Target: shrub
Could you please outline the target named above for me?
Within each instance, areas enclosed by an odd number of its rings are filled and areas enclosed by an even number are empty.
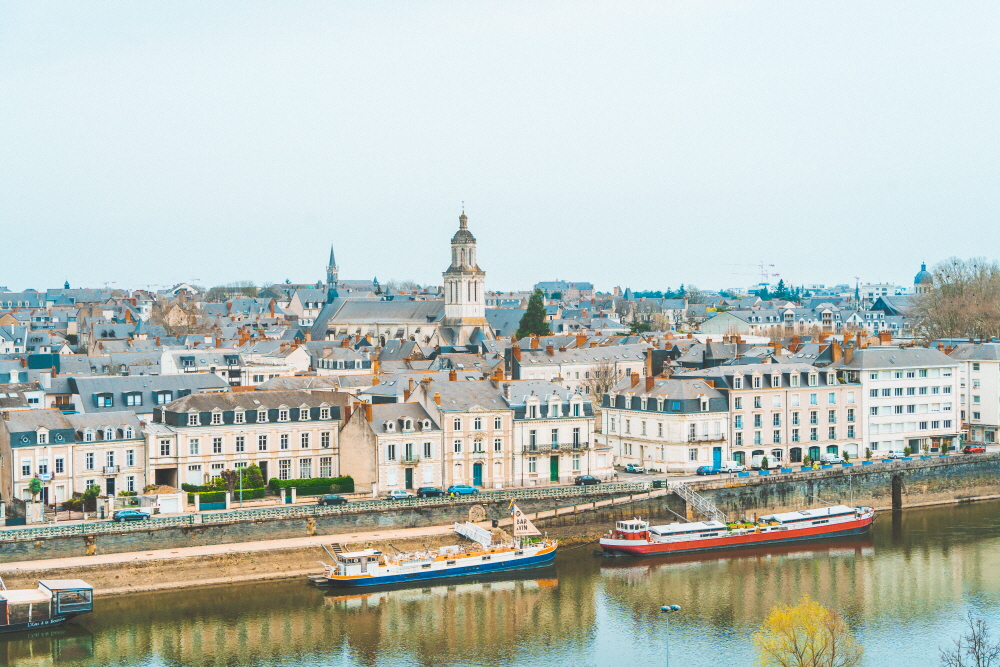
[[[768,457],[764,456],[761,460],[761,462],[760,466],[762,470],[768,470],[769,468],[769,462]]]
[[[226,491],[209,491],[207,492],[187,493],[187,502],[193,505],[195,496],[199,496],[200,503],[219,503],[225,501]],[[266,497],[267,488],[245,489],[241,492],[244,500],[262,498]],[[239,502],[240,491],[238,489],[231,495],[231,502]]]
[[[812,463],[811,456],[807,455],[803,457],[802,461],[802,465],[805,466],[810,466]]]
[[[313,495],[342,492],[349,493],[354,492],[354,479],[350,476],[340,476],[342,477],[280,480],[273,477],[269,482],[269,488],[277,494],[281,488],[287,488],[296,487],[298,495]],[[319,489],[323,490],[312,493],[305,490],[311,490]]]
[[[119,491],[118,496],[123,497],[133,497],[138,495],[137,492],[133,491],[126,491],[122,490],[124,491]]]
[[[910,447],[905,447],[903,451],[904,458],[905,457],[910,457],[913,453]]]

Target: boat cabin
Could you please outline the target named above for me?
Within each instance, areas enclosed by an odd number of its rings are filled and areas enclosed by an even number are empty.
[[[377,566],[381,560],[382,556],[382,552],[374,549],[366,549],[366,550],[355,552],[342,552],[337,554],[337,566],[338,574],[342,576],[360,575],[368,573],[369,564],[373,563]]]
[[[622,521],[616,522],[615,532],[619,539],[644,539],[649,528],[649,522],[636,519],[628,521]]]
[[[776,514],[760,517],[760,521],[766,523],[776,522],[780,524],[794,524],[805,525],[804,522],[815,523],[827,523],[832,519],[842,519],[846,517],[852,517],[860,513],[860,509],[841,505]]]
[[[650,528],[650,533],[661,537],[665,537],[696,534],[700,537],[714,537],[725,534],[728,529],[726,524],[716,521],[702,521],[704,522],[674,523]]]
[[[0,590],[0,625],[4,626],[44,624],[52,619],[71,616],[92,611],[93,607],[93,588],[83,580],[40,580],[37,589]]]

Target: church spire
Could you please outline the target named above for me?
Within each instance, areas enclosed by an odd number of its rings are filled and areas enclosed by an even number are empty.
[[[327,299],[327,303],[331,303],[334,299],[338,297],[338,293],[336,287],[338,280],[339,268],[336,263],[334,252],[333,244],[331,244],[329,261],[326,274]]]

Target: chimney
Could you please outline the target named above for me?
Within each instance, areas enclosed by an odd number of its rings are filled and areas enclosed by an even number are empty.
[[[639,382],[639,374],[637,373],[632,373],[628,376],[631,378],[631,386],[634,387],[638,386]]]
[[[363,406],[366,420],[371,423],[373,418],[372,405],[370,402],[366,402],[361,405]]]
[[[156,346],[161,346],[161,338],[159,337],[155,337],[155,342]]]
[[[576,348],[582,348],[586,344],[587,340],[587,336],[583,334],[576,334]]]
[[[55,366],[51,366],[51,378],[56,378],[57,376],[57,370]]]
[[[5,411],[1,413],[4,421],[9,421],[9,412]]]
[[[435,393],[433,398],[436,405],[440,406],[441,404],[441,400],[440,393]]]
[[[408,393],[411,394],[413,393],[415,386],[415,382],[413,377],[412,376],[408,378]]]
[[[879,332],[878,336],[880,345],[890,345],[892,341],[892,334],[890,330],[885,330]]]
[[[945,347],[943,342],[938,342],[937,347],[938,350],[944,352]]]
[[[340,347],[343,348],[349,348],[350,346],[350,336],[344,336],[346,337],[341,340],[341,344]]]
[[[348,404],[344,408],[344,420],[345,424],[350,418],[352,413],[352,406]]]
[[[845,363],[850,363],[853,359],[855,348],[853,347],[844,347],[843,350],[843,358]]]
[[[537,336],[532,336],[531,341],[531,349],[538,349],[539,345],[539,341]]]
[[[772,343],[773,353],[776,355],[780,355],[782,352],[782,344],[779,342],[776,342]]]
[[[305,341],[307,342],[311,342],[312,340],[312,336],[311,331],[306,331],[305,334]]]
[[[651,375],[647,375],[645,379],[645,391],[648,392],[652,390],[655,383],[655,378]]]
[[[508,400],[510,399],[510,393],[511,383],[504,383],[503,386],[503,394],[505,399]]]
[[[456,382],[458,378],[457,377],[457,372],[453,369],[449,371],[448,380],[450,382]]]
[[[379,384],[379,379],[378,375],[373,375],[372,378],[372,386],[375,386]]]
[[[843,354],[843,349],[837,339],[833,339],[831,346],[831,360],[834,362],[838,361],[842,358]]]
[[[519,345],[514,345],[511,349],[511,353],[513,358],[520,362],[521,360],[521,349]]]
[[[644,367],[646,377],[653,377],[652,365],[653,361],[651,352],[653,350],[647,350],[645,358]]]
[[[272,319],[275,317],[275,300],[272,298],[269,303],[269,314]]]
[[[554,346],[550,344],[546,346],[545,350],[548,356],[554,356]]]
[[[704,380],[703,380],[708,387],[713,388],[714,388],[714,380],[708,379]]]
[[[859,331],[856,334],[856,342],[855,346],[859,349],[865,347],[863,339],[863,333]]]

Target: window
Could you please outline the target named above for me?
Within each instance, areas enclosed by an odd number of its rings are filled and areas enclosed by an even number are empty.
[[[919,427],[918,425],[919,430],[927,430],[928,426],[928,422],[924,421],[920,422],[919,423]]]
[[[952,427],[952,420],[944,420],[943,423],[943,427],[947,429]]]
[[[125,396],[125,404],[128,406],[142,406],[142,395],[139,393],[126,393]]]
[[[928,370],[926,369],[920,369],[918,372],[918,376],[922,378],[924,378],[928,377]]]
[[[609,421],[609,431],[611,432],[615,432],[616,428],[615,422],[615,418],[610,416]]]
[[[331,445],[331,431],[324,431],[320,433],[321,441],[321,448],[329,448]]]
[[[876,371],[870,373],[870,380],[878,380],[879,378],[879,373]]]
[[[659,421],[657,425],[658,429],[658,437],[663,437],[663,424]],[[574,429],[574,433],[578,433],[578,429]]]
[[[574,427],[572,431],[572,442],[574,447],[578,447],[581,443],[580,438],[580,427]],[[662,424],[660,424],[660,430],[662,436]]]
[[[743,387],[742,376],[736,375],[733,380],[733,389],[742,389]]]
[[[896,387],[893,391],[893,395],[898,397],[899,396],[903,396],[904,394],[904,389],[900,387]]]
[[[172,398],[172,392],[166,391],[160,391],[155,393],[155,405],[164,405],[170,402]]]
[[[810,402],[809,400],[810,405],[818,405],[818,395],[814,393],[810,395]]]
[[[832,440],[836,440],[836,427],[829,427],[828,430],[828,439]]]
[[[757,409],[761,408],[762,404],[762,400],[760,396],[755,396],[753,400],[753,406],[756,410]]]
[[[907,396],[911,396],[916,395],[916,388],[914,387],[910,387],[906,388],[906,394]]]
[[[781,386],[781,376],[778,374],[771,374],[771,387],[777,388]]]
[[[772,435],[772,439],[774,444],[780,444],[781,442],[781,431],[779,430],[774,430]]]
[[[283,480],[287,480],[291,478],[291,460],[287,459],[279,460],[279,479]]]
[[[60,474],[65,472],[64,459],[62,458],[56,458],[54,462],[55,466],[54,470],[56,474]]]
[[[976,411],[972,412],[972,419],[976,420],[980,420],[981,418],[981,413]]]
[[[847,427],[847,438],[855,438],[855,428],[852,424]]]
[[[781,396],[777,394],[772,396],[772,407],[779,408],[781,407]]]
[[[95,403],[97,407],[113,407],[113,397],[109,394],[96,394],[95,397]]]
[[[978,362],[973,362],[972,365],[972,370],[975,371],[979,371],[980,369],[980,363]]]
[[[300,433],[300,448],[309,448],[310,444],[310,433]]]
[[[331,417],[331,412],[329,407],[320,407],[319,420],[329,420]],[[322,473],[320,477],[323,477]],[[322,468],[322,462],[321,465]]]
[[[891,396],[891,389],[889,388],[883,388],[881,391],[881,395],[884,397],[888,397]]]
[[[581,467],[581,462],[579,453],[572,456],[572,469],[575,471],[580,471]]]
[[[245,436],[236,436],[235,441],[235,450],[237,453],[241,453],[245,451]]]
[[[911,404],[906,406],[906,411],[908,414],[912,414],[916,412],[916,406],[915,404]]]
[[[734,409],[742,409],[742,397],[735,397],[734,400]]]
[[[855,420],[855,409],[850,407],[847,411],[847,421],[850,422],[854,422]]]
[[[478,417],[476,417],[473,421],[473,428],[477,431],[482,430],[482,419]]]
[[[870,415],[873,416],[878,416],[879,412],[879,408],[876,406],[874,406],[870,408]]]
[[[310,412],[309,408],[300,408],[299,411],[299,417],[298,417],[300,421],[306,421],[310,420]]]
[[[761,376],[758,375],[753,377],[753,388],[761,388],[762,380]]]
[[[199,455],[199,447],[200,447],[198,438],[190,438],[189,441],[189,455]]]
[[[321,457],[319,460],[319,476],[322,478],[327,478],[332,477],[332,457]]]
[[[817,441],[818,439],[818,429],[816,428],[810,428],[810,440],[813,441]]]
[[[537,457],[528,457],[528,473],[537,473]]]
[[[790,376],[790,387],[800,387],[800,375],[797,373],[792,373]]]
[[[501,452],[502,450],[502,439],[500,438],[495,438],[494,441],[493,451],[496,452]],[[428,444],[430,443],[426,443],[424,444]]]
[[[234,424],[245,424],[245,412],[242,410],[237,410],[234,414]]]
[[[31,463],[30,459],[22,459],[21,464],[22,476],[27,477],[31,477]]]
[[[126,476],[126,491],[131,492],[135,492],[135,476]]]
[[[454,452],[455,453],[461,453],[462,451],[462,440],[455,440],[453,444]]]
[[[92,451],[85,454],[85,469],[89,470],[93,470],[95,467],[95,455]]]
[[[818,424],[818,411],[810,411],[809,415],[810,419],[810,424]]]
[[[772,425],[775,426],[781,426],[781,414],[779,413],[773,413],[772,418]]]
[[[646,427],[646,422],[642,420],[641,425],[641,435],[645,435],[647,434]]]
[[[894,414],[903,414],[904,410],[904,406],[900,405],[896,405],[895,407],[894,405]]]
[[[281,434],[279,437],[279,449],[285,450],[289,449],[289,434]]]
[[[106,454],[106,466],[109,468],[115,468],[115,453],[112,451],[107,451]]]
[[[258,451],[267,451],[268,445],[268,437],[265,433],[261,435],[258,435]]]
[[[742,432],[737,432],[735,435],[735,444],[740,447],[743,443],[743,436]]]
[[[836,394],[832,392],[828,394],[828,404],[832,404],[830,405],[836,404]]]
[[[800,398],[799,394],[793,394],[791,397],[791,406],[796,407],[800,406]]]
[[[461,425],[461,419],[457,418],[456,417],[453,421],[453,430],[461,430],[462,426]]]
[[[304,458],[299,460],[299,479],[307,479],[312,478],[312,458]]]
[[[268,421],[267,409],[257,409],[257,415],[256,419],[257,423],[264,423]]]
[[[221,454],[223,446],[223,439],[220,437],[214,437],[212,440],[212,454]]]
[[[791,434],[791,441],[794,442],[799,442],[800,440],[799,429],[792,429]]]
[[[213,411],[211,421],[211,425],[221,425],[223,422],[222,418],[223,414],[219,411]]]
[[[690,448],[688,452],[689,461],[698,461],[698,448]]]
[[[808,382],[809,386],[817,386],[818,382],[818,375],[814,373],[810,373],[808,377]]]
[[[762,439],[761,432],[759,431],[755,431],[754,434],[754,444],[758,445],[762,443]]]
[[[286,409],[278,409],[278,417],[277,421],[281,422],[285,422],[289,421],[289,411]]]
[[[169,440],[160,440],[160,456],[171,456],[171,445]],[[92,469],[92,459],[90,460],[91,465],[87,469]]]
[[[837,419],[836,418],[836,411],[834,410],[828,410],[828,423],[836,423]]]
[[[90,442],[94,440],[94,432],[89,429],[85,431],[84,436],[84,441],[86,442]]]
[[[189,413],[188,416],[187,426],[195,426],[199,425],[199,415],[196,413]]]
[[[631,431],[630,424],[630,420],[626,419],[625,422],[625,433],[630,435]]]
[[[791,421],[792,425],[799,425],[800,421],[800,413],[797,411],[793,412],[792,413],[792,419]]]
[[[498,430],[502,429],[502,421],[501,417],[495,417],[494,420],[494,430]]]
[[[42,431],[37,433],[37,444],[47,444],[48,440],[48,436],[47,432]]]
[[[734,418],[734,427],[738,429],[743,427],[743,420],[742,415],[735,415]]]
[[[762,425],[762,415],[758,414],[754,414],[753,417],[753,422],[754,428],[760,428]]]

